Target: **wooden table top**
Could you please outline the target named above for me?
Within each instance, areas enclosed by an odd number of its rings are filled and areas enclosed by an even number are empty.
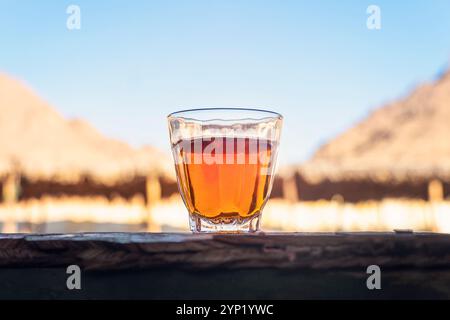
[[[404,268],[408,269],[421,268],[450,268],[450,234],[418,233],[404,231],[388,233],[269,233],[247,234],[200,234],[178,233],[90,233],[68,234],[0,234],[0,268],[57,267],[76,264],[87,270],[105,270],[148,269],[164,267],[187,269],[230,269],[253,268],[296,269],[358,269],[371,264],[381,265],[385,268]]]

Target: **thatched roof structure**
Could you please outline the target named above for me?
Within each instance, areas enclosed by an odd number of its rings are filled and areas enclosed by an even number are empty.
[[[128,180],[134,177],[151,175],[172,177],[173,173],[172,162],[168,155],[152,147],[146,147],[139,149],[135,149],[123,142],[105,137],[83,120],[67,120],[22,83],[0,73],[0,176],[4,176],[13,171],[17,171],[28,179],[35,180],[59,181],[66,183],[75,183],[82,177],[88,177],[98,182],[111,185],[119,181]]]
[[[421,85],[405,98],[387,105],[376,110],[363,121],[320,148],[311,159],[299,167],[291,168],[283,172],[290,173],[297,171],[306,181],[317,183],[324,180],[331,181],[368,180],[385,183],[390,182],[402,183],[408,181],[429,180],[435,178],[445,181],[450,181],[450,71],[433,83]]]

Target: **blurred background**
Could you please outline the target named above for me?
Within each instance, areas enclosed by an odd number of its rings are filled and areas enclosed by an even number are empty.
[[[278,171],[270,200],[264,211],[262,229],[269,231],[375,231],[405,229],[450,233],[450,2],[446,0],[386,1],[236,1],[232,0],[150,1],[52,1],[0,0],[0,232],[163,231],[187,231],[188,225],[187,212],[178,193],[170,153],[166,117],[170,112],[193,107],[255,107],[277,111],[285,116]]]

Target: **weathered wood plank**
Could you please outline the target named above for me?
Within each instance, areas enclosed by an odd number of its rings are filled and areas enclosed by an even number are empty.
[[[24,234],[0,235],[0,268],[62,267],[71,264],[77,264],[85,270],[108,270],[149,269],[165,267],[173,267],[190,270],[255,268],[333,270],[360,269],[375,264],[391,269],[439,268],[450,269],[450,234],[405,233],[297,233],[287,234],[265,233],[245,235],[205,234],[200,235],[160,233],[88,233],[74,234],[28,235]]]

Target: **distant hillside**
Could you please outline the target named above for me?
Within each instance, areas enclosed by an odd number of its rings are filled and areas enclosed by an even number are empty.
[[[118,179],[129,179],[136,175],[147,175],[151,173],[172,176],[171,160],[167,155],[152,147],[147,147],[140,149],[135,149],[123,142],[105,137],[83,120],[68,120],[63,117],[22,83],[4,74],[0,74],[0,176],[12,170],[18,170],[31,179],[50,179],[66,181],[72,181],[86,175],[106,183],[113,182]]]
[[[441,177],[448,180],[450,176],[450,70],[434,83],[420,86],[404,99],[394,102],[375,111],[366,119],[320,148],[312,158],[300,167],[301,175],[310,180],[321,180],[326,178],[330,180],[343,180],[365,178],[380,180],[415,178]]]

